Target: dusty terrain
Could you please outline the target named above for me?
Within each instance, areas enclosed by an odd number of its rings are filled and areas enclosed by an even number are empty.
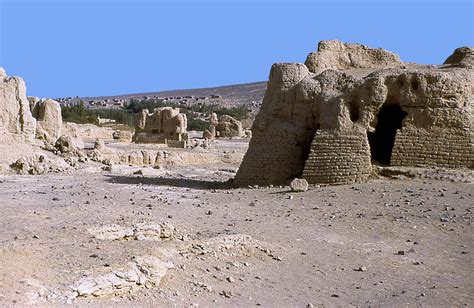
[[[307,192],[293,193],[287,187],[258,187],[233,189],[227,180],[234,176],[239,163],[178,167],[168,170],[117,165],[108,173],[91,163],[70,172],[37,176],[5,174],[0,176],[0,263],[0,306],[46,305],[69,303],[107,305],[114,304],[188,307],[231,306],[297,307],[316,306],[470,306],[474,304],[474,244],[472,171],[456,171],[445,169],[409,169],[404,175],[375,179],[367,183],[326,187],[311,186]],[[246,145],[221,141],[216,146],[222,150],[245,151]]]

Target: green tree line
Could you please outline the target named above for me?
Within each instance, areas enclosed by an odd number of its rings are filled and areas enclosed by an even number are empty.
[[[64,121],[82,124],[87,123],[98,124],[98,118],[105,118],[114,120],[118,123],[133,127],[133,122],[134,114],[138,113],[145,109],[151,113],[155,108],[164,107],[175,107],[180,108],[181,112],[187,115],[188,123],[188,130],[204,130],[209,128],[209,123],[201,118],[208,117],[213,113],[220,115],[227,114],[239,120],[247,118],[249,114],[247,108],[243,106],[228,108],[222,107],[216,104],[203,104],[188,106],[183,106],[176,103],[165,102],[162,100],[136,100],[132,99],[125,109],[86,109],[82,100],[79,105],[71,106],[66,106],[62,107],[62,116]]]

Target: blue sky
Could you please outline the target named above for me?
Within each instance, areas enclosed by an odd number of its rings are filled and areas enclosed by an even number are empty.
[[[441,63],[456,47],[473,45],[473,0],[378,0],[328,0],[324,1],[296,0],[194,0],[116,0],[0,0],[0,66],[4,67],[9,75],[22,76],[27,82],[28,95],[44,97],[91,96],[147,92],[171,89],[205,87],[266,80],[272,63],[279,62],[303,62],[309,52],[316,49],[317,42],[324,39],[338,39],[387,49],[397,53],[406,61],[432,64]]]

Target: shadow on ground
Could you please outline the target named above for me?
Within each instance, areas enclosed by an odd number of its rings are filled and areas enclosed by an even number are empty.
[[[108,183],[121,184],[140,184],[144,185],[165,186],[187,188],[208,190],[209,189],[229,189],[234,188],[231,181],[222,182],[218,181],[183,178],[154,177],[121,176],[108,175],[106,180]]]

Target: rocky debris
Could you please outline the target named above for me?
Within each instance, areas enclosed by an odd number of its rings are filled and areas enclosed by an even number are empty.
[[[211,138],[204,136],[204,139],[190,139],[190,140],[187,145],[187,148],[195,149],[197,148],[206,149],[206,150],[211,148],[212,146],[211,142],[210,141]]]
[[[301,179],[295,178],[295,179],[291,181],[290,186],[291,190],[295,192],[302,192],[307,191],[309,186],[307,181],[305,179]]]
[[[151,256],[135,256],[128,264],[127,268],[110,272],[110,273],[95,277],[86,277],[77,282],[72,288],[76,293],[76,297],[95,297],[116,296],[122,294],[132,293],[143,287],[151,287],[158,286],[168,270],[174,267],[172,261],[164,261],[158,258]]]
[[[80,148],[84,146],[82,140],[69,136],[65,136],[63,135],[56,141],[54,146],[59,152],[64,154],[67,153],[76,153],[78,152]]]
[[[167,240],[177,238],[178,233],[175,227],[166,222],[159,223],[147,222],[141,222],[129,227],[124,227],[114,224],[105,225],[98,227],[88,229],[88,232],[96,238],[102,240],[135,240],[156,241]]]
[[[256,240],[250,236],[245,234],[235,234],[231,235],[221,235],[208,239],[196,241],[185,247],[180,250],[180,254],[187,258],[198,255],[202,258],[206,256],[212,258],[219,260],[222,259],[226,259],[229,257],[235,258],[241,256],[247,257],[254,256],[261,254],[265,255],[275,260],[281,260],[281,257],[277,256],[273,250],[267,248],[269,245]]]
[[[20,281],[21,284],[25,286],[27,290],[24,294],[26,301],[26,305],[36,305],[41,302],[46,302],[49,300],[54,299],[57,295],[52,292],[43,284],[39,280],[32,278],[25,278]]]
[[[10,166],[12,170],[20,174],[41,175],[50,172],[62,172],[68,169],[69,165],[63,160],[59,159],[52,159],[44,155],[38,154],[34,155],[21,158],[16,161]]]
[[[55,143],[60,136],[62,132],[62,124],[61,107],[58,102],[51,99],[41,100],[37,100],[37,98],[30,98],[30,107],[32,111],[33,116],[37,119],[36,134],[36,138],[44,140],[50,143]]]
[[[460,49],[448,58],[451,65],[426,66],[400,62],[397,55],[378,49],[371,49],[361,45],[345,44],[338,41],[322,41],[317,53],[310,54],[306,63],[277,63],[272,66],[266,94],[261,108],[252,126],[252,137],[249,147],[234,181],[237,186],[258,185],[286,185],[294,177],[305,178],[310,184],[347,184],[367,181],[373,177],[374,165],[413,167],[473,168],[474,160],[473,127],[474,123],[471,105],[472,95],[472,69],[458,63],[471,61],[471,49]]]
[[[429,168],[397,167],[386,167],[374,166],[374,171],[377,175],[388,178],[393,179],[405,179],[410,178],[427,179],[447,181],[451,182],[455,182],[474,183],[474,174],[472,170],[466,169],[458,169],[436,168]]]
[[[87,157],[93,161],[105,164],[106,166],[102,167],[107,171],[111,171],[111,166],[120,162],[120,154],[116,150],[106,146],[104,139],[96,139],[94,142],[94,147],[92,151],[87,151]]]

